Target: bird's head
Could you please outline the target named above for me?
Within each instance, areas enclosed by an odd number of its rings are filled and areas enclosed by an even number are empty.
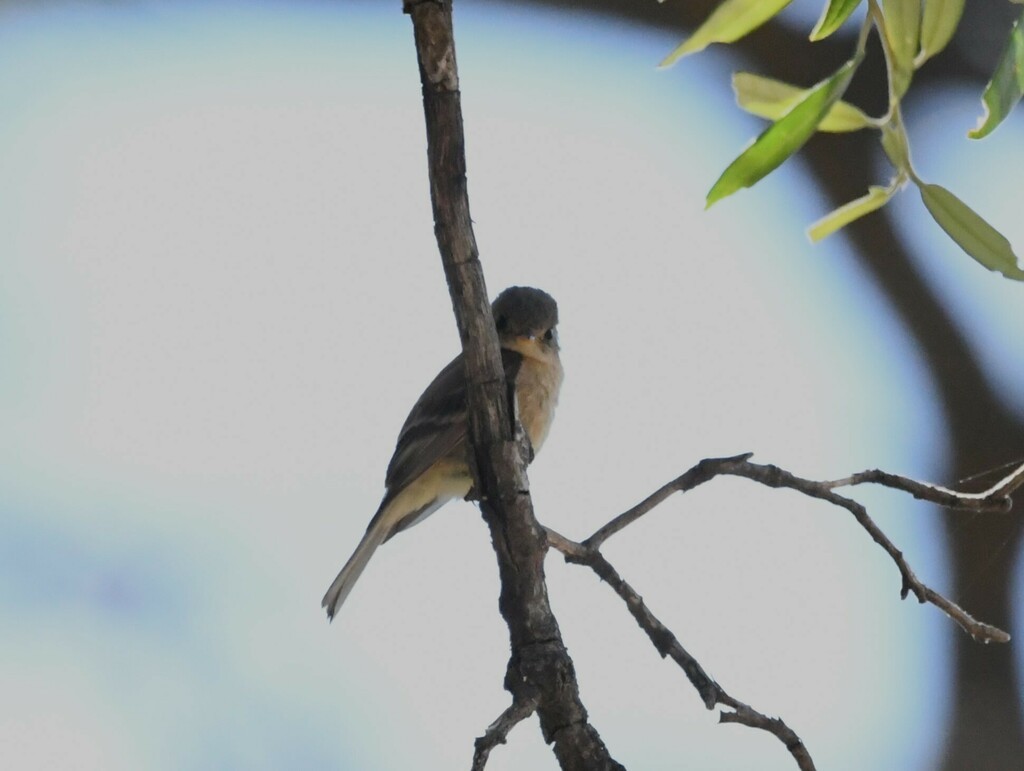
[[[510,287],[502,292],[492,304],[492,312],[502,347],[519,352],[524,356],[545,361],[557,356],[559,350],[557,332],[558,313],[556,301],[544,291],[529,287]]]

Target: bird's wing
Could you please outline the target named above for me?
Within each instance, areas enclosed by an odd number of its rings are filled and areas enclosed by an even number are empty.
[[[467,431],[467,391],[463,357],[461,353],[440,372],[422,394],[412,409],[400,432],[396,448],[387,470],[385,481],[388,492],[386,499],[393,497],[440,459],[452,453],[465,439]],[[510,394],[514,392],[514,383],[522,358],[519,353],[502,348],[502,360]]]

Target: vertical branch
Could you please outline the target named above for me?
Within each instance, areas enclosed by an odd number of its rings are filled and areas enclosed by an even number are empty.
[[[497,556],[501,582],[500,609],[509,629],[512,653],[504,684],[516,701],[535,700],[544,738],[553,748],[562,768],[592,771],[623,768],[611,758],[597,731],[588,723],[586,710],[580,699],[574,669],[548,601],[543,568],[547,536],[534,517],[523,456],[514,435],[497,338],[469,213],[464,139],[450,0],[404,0],[404,11],[412,17],[422,88],[427,135],[430,188],[437,239],[465,355],[470,431],[477,471],[476,488]]]

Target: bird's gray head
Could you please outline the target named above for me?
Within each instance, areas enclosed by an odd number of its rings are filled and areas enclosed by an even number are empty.
[[[555,328],[558,322],[557,303],[550,295],[539,289],[528,287],[510,287],[502,292],[492,304],[492,312],[499,335],[503,339],[522,337],[534,338],[548,342],[555,342]]]

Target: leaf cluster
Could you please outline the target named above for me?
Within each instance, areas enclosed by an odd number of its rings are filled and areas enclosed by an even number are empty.
[[[869,0],[852,57],[831,75],[808,89],[747,72],[735,73],[732,84],[739,107],[772,122],[725,170],[707,194],[707,206],[761,180],[799,150],[815,132],[877,131],[883,149],[895,172],[887,185],[871,185],[866,194],[837,208],[809,227],[808,236],[816,242],[883,206],[910,182],[917,188],[927,209],[938,225],[969,255],[985,267],[1012,279],[1024,281],[1024,268],[1007,239],[949,190],[921,179],[911,162],[910,143],[901,112],[901,102],[911,85],[916,70],[948,45],[962,18],[965,0]],[[672,51],[660,65],[665,67],[712,44],[735,42],[781,12],[792,0],[724,0],[697,30]],[[1010,30],[1009,40],[982,97],[984,112],[976,128],[967,133],[974,140],[989,135],[1007,116],[1024,94],[1024,11]],[[841,99],[866,55],[866,42],[873,31],[878,35],[885,58],[889,96],[886,114],[875,118]],[[809,36],[811,41],[823,40],[844,25],[864,0],[829,0]]]

